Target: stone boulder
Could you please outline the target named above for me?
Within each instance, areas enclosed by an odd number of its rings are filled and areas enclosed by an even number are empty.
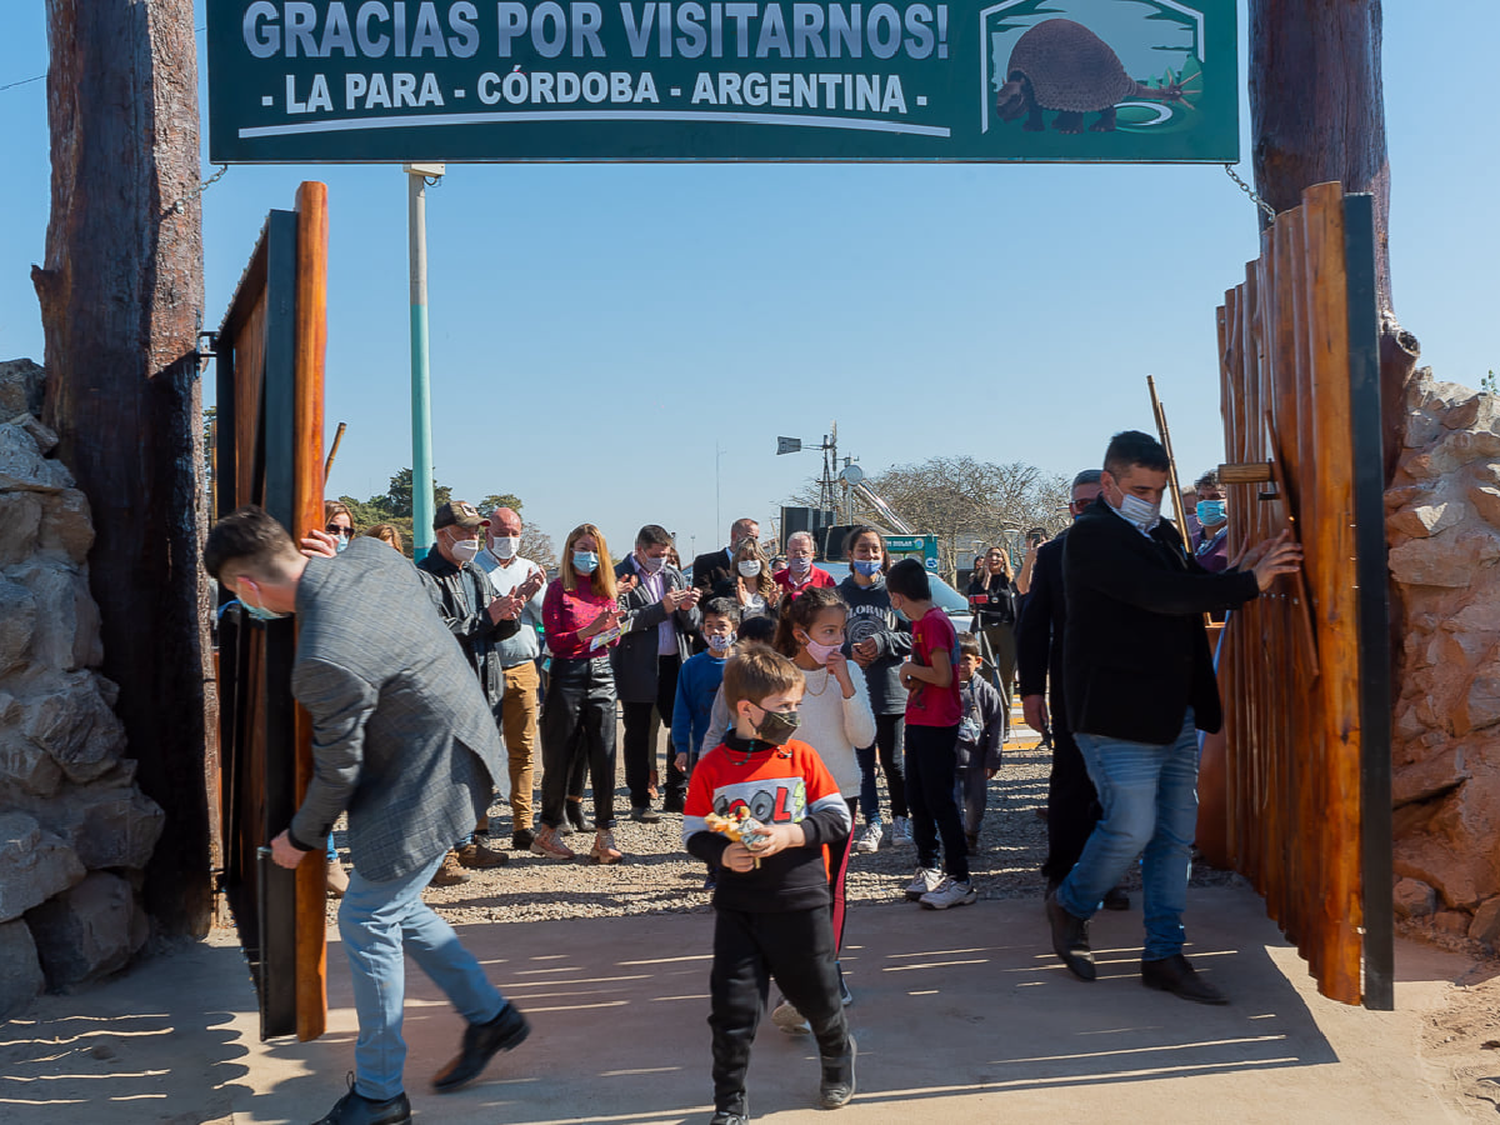
[[[103,776],[111,769],[125,748],[124,729],[101,690],[102,678],[88,672],[75,672],[57,678],[56,689],[24,700],[26,714],[20,730],[55,760],[70,780],[81,783]]]
[[[1500,837],[1500,398],[1436,380],[1424,369],[1408,387],[1403,444],[1395,477],[1386,497],[1390,569],[1402,614],[1397,633],[1402,638],[1393,729],[1395,867],[1403,885],[1421,883],[1435,892],[1434,914],[1441,929],[1468,933],[1478,920],[1476,914],[1500,895],[1500,856],[1493,842]]]
[[[49,989],[64,991],[99,979],[123,969],[148,936],[148,924],[137,904],[134,891],[127,879],[96,870],[68,891],[31,910],[25,918],[35,940]]]
[[[53,493],[72,488],[75,483],[71,475],[60,462],[45,457],[34,438],[26,428],[10,423],[0,424],[0,490]]]
[[[46,983],[33,937],[25,922],[18,919],[0,924],[0,1020],[21,1010],[43,991]]]
[[[33,595],[36,625],[32,641],[33,663],[64,671],[98,666],[103,660],[99,613],[85,577],[69,568],[34,563],[11,569],[10,577],[13,584],[21,584]]]
[[[85,787],[69,786],[48,801],[31,803],[28,808],[47,828],[70,845],[88,869],[119,868],[144,869],[164,828],[165,814],[159,806],[132,784],[133,770],[122,785],[107,789],[97,784]]]
[[[30,559],[38,548],[43,505],[41,495],[29,492],[0,492],[0,567],[10,566]]]
[[[91,517],[91,508],[85,495],[77,489],[65,489],[57,493],[45,495],[42,500],[43,510],[38,529],[40,546],[45,551],[56,551],[76,565],[84,564],[95,537]]]
[[[0,578],[0,678],[22,668],[28,661],[37,629],[37,607],[35,595],[24,585]]]
[[[27,413],[36,418],[42,417],[45,386],[45,371],[29,358],[0,362],[0,418],[10,418],[18,414]]]
[[[0,922],[7,922],[79,883],[85,876],[85,869],[75,852],[57,837],[44,833],[36,818],[19,812],[0,813]]]

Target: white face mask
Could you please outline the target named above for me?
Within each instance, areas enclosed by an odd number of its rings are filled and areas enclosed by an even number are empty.
[[[756,577],[761,573],[762,565],[758,560],[750,559],[748,560],[743,560],[738,563],[738,570],[741,575],[747,578],[752,578]]]
[[[805,575],[810,572],[812,565],[812,560],[808,558],[794,556],[788,559],[788,567],[793,574],[800,576]]]
[[[462,565],[472,562],[478,555],[481,543],[477,540],[459,540],[450,543],[450,551],[456,563]]]
[[[1124,518],[1143,532],[1150,531],[1160,519],[1160,502],[1153,504],[1138,496],[1128,493],[1122,493],[1122,502],[1115,510]]]
[[[520,541],[519,537],[495,537],[493,541],[492,552],[498,559],[507,560],[515,557],[518,551]]]
[[[638,556],[640,562],[644,570],[649,573],[654,574],[659,573],[664,567],[666,563],[666,555],[656,557],[646,556]]]

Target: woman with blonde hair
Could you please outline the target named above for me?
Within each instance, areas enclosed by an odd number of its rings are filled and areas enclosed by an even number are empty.
[[[1008,553],[1002,546],[995,545],[988,548],[984,557],[984,567],[974,575],[969,584],[967,593],[973,613],[971,631],[981,635],[987,644],[996,680],[995,685],[1002,695],[1007,739],[1009,735],[1009,717],[1017,662],[1015,637],[1017,588]]]
[[[393,523],[380,523],[372,526],[364,532],[364,536],[375,538],[387,544],[401,554],[405,553],[402,539],[399,530]]]
[[[714,587],[711,597],[727,597],[737,601],[741,608],[742,620],[758,616],[775,617],[782,590],[775,580],[767,557],[754,539],[747,536],[734,545],[731,573]]]
[[[581,758],[587,761],[593,785],[595,838],[589,856],[593,862],[614,863],[622,859],[613,837],[616,760],[616,689],[608,651],[619,641],[620,613],[614,569],[602,531],[587,522],[570,531],[562,551],[559,575],[548,587],[543,602],[543,624],[551,659],[549,682],[540,722],[543,764],[541,821],[529,850],[546,858],[571,859],[575,855],[559,838],[573,765]]]

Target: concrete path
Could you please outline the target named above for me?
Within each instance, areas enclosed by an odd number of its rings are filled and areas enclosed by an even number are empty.
[[[838,1118],[841,1125],[984,1121],[1435,1123],[1467,1120],[1418,1057],[1423,1011],[1438,1005],[1470,961],[1402,944],[1397,1013],[1371,1013],[1322,1000],[1252,894],[1242,889],[1194,890],[1188,920],[1196,961],[1234,1000],[1227,1008],[1206,1008],[1143,989],[1138,982],[1140,911],[1101,915],[1092,930],[1102,976],[1092,985],[1072,979],[1047,949],[1039,903],[996,900],[941,914],[902,906],[851,909],[844,962],[856,1003],[849,1013],[859,1044],[859,1096]],[[710,1112],[706,980],[713,918],[699,914],[468,927],[460,934],[534,1023],[530,1041],[493,1064],[485,1082],[443,1098],[426,1091],[425,1080],[455,1052],[460,1023],[428,981],[411,968],[407,1015],[409,1089],[420,1120],[528,1125],[706,1122]],[[0,1123],[179,1125],[314,1121],[342,1094],[355,1031],[346,964],[335,934],[330,945],[330,1031],[317,1043],[261,1042],[245,962],[227,934],[149,962],[125,977],[77,997],[49,997],[0,1032]],[[753,1119],[796,1125],[829,1120],[811,1107],[818,1071],[811,1041],[782,1035],[767,1020],[757,1042],[750,1084]]]

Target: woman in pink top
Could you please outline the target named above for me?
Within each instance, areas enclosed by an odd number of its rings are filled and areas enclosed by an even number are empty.
[[[616,760],[616,689],[608,653],[619,637],[619,609],[615,576],[604,536],[594,524],[581,524],[568,535],[558,577],[549,585],[543,601],[543,623],[551,658],[549,681],[539,727],[543,757],[542,817],[530,851],[549,858],[570,859],[575,855],[562,841],[558,830],[563,821],[569,778],[579,757],[587,759],[593,787],[596,835],[589,856],[592,862],[614,863],[622,859],[613,837]]]

